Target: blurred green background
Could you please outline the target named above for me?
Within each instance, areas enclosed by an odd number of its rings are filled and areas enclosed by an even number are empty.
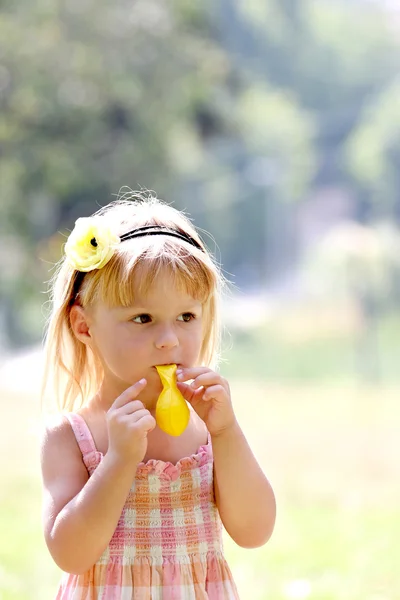
[[[400,529],[399,393],[400,285],[400,3],[395,0],[205,0],[201,2],[149,0],[124,1],[84,0],[47,1],[0,1],[0,382],[2,417],[0,421],[0,600],[52,600],[60,577],[41,539],[38,445],[42,418],[38,398],[43,324],[47,314],[46,289],[62,246],[77,217],[88,215],[129,188],[154,190],[161,198],[190,214],[233,285],[224,305],[225,327],[223,373],[230,378],[238,417],[277,494],[278,512],[276,531],[266,547],[250,551],[236,547],[226,536],[226,553],[244,600],[399,600],[398,553]]]

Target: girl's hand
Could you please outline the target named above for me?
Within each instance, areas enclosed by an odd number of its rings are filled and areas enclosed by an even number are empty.
[[[115,401],[111,407],[107,412],[106,418],[109,438],[109,447],[107,453],[115,456],[118,461],[132,463],[138,465],[143,459],[147,449],[147,434],[154,429],[156,422],[150,412],[146,409],[141,401],[136,399],[147,383],[146,379],[143,379],[126,389]]]
[[[177,369],[177,385],[183,396],[193,407],[196,412],[205,423],[211,435],[216,436],[230,427],[237,421],[233,409],[228,381],[219,374],[206,367],[195,367],[189,368]],[[182,383],[193,378],[193,382],[190,385]]]

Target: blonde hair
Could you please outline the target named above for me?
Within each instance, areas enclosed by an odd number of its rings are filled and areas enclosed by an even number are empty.
[[[55,275],[50,281],[49,289],[51,308],[45,331],[45,363],[42,390],[42,401],[44,401],[49,387],[59,409],[72,411],[82,406],[99,388],[104,375],[101,363],[91,350],[74,335],[70,322],[71,307],[78,302],[84,309],[100,302],[110,307],[132,305],[134,293],[132,281],[138,282],[137,293],[145,294],[161,270],[168,269],[178,287],[201,302],[203,306],[203,339],[199,358],[201,364],[216,367],[219,358],[221,335],[219,306],[222,292],[226,282],[218,265],[206,249],[190,220],[182,213],[149,194],[132,192],[98,210],[93,216],[106,219],[108,224],[119,236],[138,227],[152,225],[161,225],[187,234],[200,244],[202,250],[172,236],[146,236],[121,242],[109,262],[102,268],[83,273],[74,269],[64,257],[57,263]]]

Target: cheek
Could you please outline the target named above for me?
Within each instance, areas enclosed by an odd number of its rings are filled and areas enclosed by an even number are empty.
[[[146,355],[145,345],[137,340],[129,337],[118,338],[116,336],[107,340],[103,340],[103,345],[101,353],[104,365],[110,370],[127,381],[134,376],[134,372],[141,369],[143,365],[148,363]]]
[[[132,341],[132,337],[128,335],[128,333],[125,328],[114,327],[109,329],[105,328],[94,331],[93,340],[94,338],[94,344],[97,350],[103,357],[105,361],[116,360],[122,360],[126,354],[127,349],[129,348]]]
[[[197,355],[199,353],[203,340],[203,333],[201,325],[190,332],[187,342],[190,349],[192,353]]]
[[[97,338],[95,346],[95,349],[102,359],[106,364],[113,363],[120,360],[122,353],[121,348],[116,343],[115,338]]]

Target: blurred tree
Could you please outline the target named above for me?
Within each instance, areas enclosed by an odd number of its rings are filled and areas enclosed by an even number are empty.
[[[349,173],[362,200],[363,214],[364,219],[372,220],[390,215],[396,222],[400,223],[400,84],[398,79],[381,91],[379,95],[371,100],[362,111],[358,125],[352,133],[345,148],[344,156]]]
[[[219,241],[226,271],[241,273],[241,281],[249,285],[264,284],[293,262],[296,248],[296,203],[306,197],[312,186],[348,178],[347,168],[338,160],[343,142],[351,135],[366,102],[376,98],[397,72],[396,42],[378,8],[312,0],[223,0],[193,4],[182,0],[166,3],[159,0],[116,1],[72,0],[62,3],[16,1],[3,4],[0,14],[0,223],[3,249],[14,249],[7,268],[0,276],[1,319],[9,339],[17,345],[39,337],[42,324],[42,298],[33,292],[49,277],[49,263],[58,259],[63,235],[47,238],[59,229],[71,228],[76,216],[88,214],[109,200],[122,185],[150,187],[188,212]]]
[[[379,341],[379,323],[382,316],[387,310],[398,284],[400,261],[400,230],[388,222],[377,223],[368,227],[356,222],[345,222],[333,228],[313,249],[306,258],[303,267],[308,290],[324,295],[332,302],[338,305],[344,300],[349,300],[355,304],[358,320],[354,339],[357,368],[361,377],[367,381],[376,382],[381,378],[381,367]]]
[[[317,146],[320,156],[320,178],[325,184],[343,178],[343,168],[339,159],[342,145],[357,122],[361,107],[381,88],[398,75],[398,43],[388,24],[390,16],[378,6],[368,4],[358,5],[327,0],[304,0],[300,2],[289,0],[222,0],[219,4],[224,7],[230,7],[221,18],[226,20],[223,34],[227,47],[235,55],[242,69],[249,73],[249,77],[269,81],[273,86],[292,91],[291,95],[307,110],[313,113],[318,128]]]
[[[12,281],[2,276],[0,292],[8,337],[19,345],[27,332],[21,317],[27,306],[27,278],[38,283],[48,278],[48,266],[37,259],[58,260],[60,248],[55,255],[37,256],[38,242],[61,227],[71,227],[76,217],[93,211],[100,204],[108,202],[121,185],[152,187],[168,197],[177,186],[175,173],[179,174],[170,152],[171,142],[176,136],[176,130],[206,129],[201,120],[201,110],[210,87],[225,75],[226,67],[222,52],[203,36],[210,29],[201,11],[178,2],[175,7],[156,0],[127,3],[122,0],[111,5],[103,0],[95,3],[91,0],[51,4],[44,0],[32,4],[20,0],[4,8],[0,16],[0,96],[1,190],[0,215],[2,234],[14,239],[23,256],[13,267]],[[40,297],[38,299],[35,337],[40,330]]]

